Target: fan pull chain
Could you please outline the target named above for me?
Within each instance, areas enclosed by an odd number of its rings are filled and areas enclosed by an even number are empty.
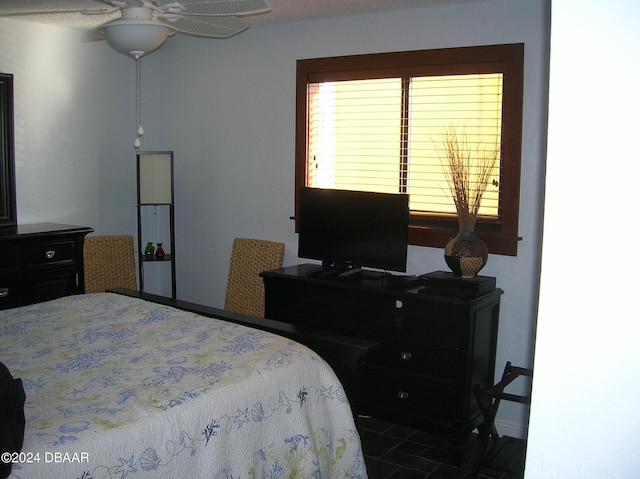
[[[142,78],[141,58],[144,53],[142,52],[133,52],[136,65],[136,138],[134,144],[135,149],[140,148],[141,144],[140,138],[143,136],[144,132],[142,125]]]

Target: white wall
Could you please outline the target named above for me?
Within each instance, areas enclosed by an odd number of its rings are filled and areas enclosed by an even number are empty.
[[[115,52],[103,43],[82,43],[80,31],[0,18],[0,71],[14,74],[14,103],[16,175],[18,221],[22,223],[52,222],[92,226],[100,234],[130,234],[135,232],[135,159],[133,147],[135,108],[134,98],[135,72],[133,61]]]
[[[217,306],[223,305],[230,250],[234,236],[249,236],[286,242],[285,264],[297,263],[297,238],[292,220],[294,192],[294,160],[295,68],[297,59],[336,55],[502,43],[525,42],[525,104],[520,233],[523,237],[517,257],[491,256],[483,274],[496,276],[504,292],[502,307],[497,368],[500,372],[507,360],[523,366],[530,366],[537,296],[544,157],[548,60],[548,2],[544,0],[500,0],[445,7],[438,7],[251,29],[236,37],[222,41],[177,37],[168,42],[158,56],[149,60],[160,72],[161,148],[176,151],[176,198],[178,295],[181,299]],[[415,274],[446,269],[442,248],[410,247],[408,271]],[[526,422],[522,407],[504,406],[500,420],[520,426]]]
[[[640,74],[638,55],[640,48],[640,4],[635,0],[554,0],[552,9],[549,130],[548,162],[540,302],[535,358],[531,420],[525,478],[632,479],[640,477],[640,416],[637,399],[640,395],[640,326],[637,302],[637,272],[640,265],[635,250],[635,229],[640,156],[637,148]]]

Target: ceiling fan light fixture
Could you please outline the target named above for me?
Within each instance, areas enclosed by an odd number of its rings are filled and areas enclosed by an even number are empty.
[[[126,55],[137,55],[150,53],[160,47],[171,34],[175,33],[175,28],[167,25],[152,21],[138,20],[116,20],[103,26],[101,30],[103,31],[107,43],[115,50]]]

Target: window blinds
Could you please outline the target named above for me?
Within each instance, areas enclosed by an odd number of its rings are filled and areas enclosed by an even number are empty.
[[[312,82],[308,84],[307,101],[308,123],[307,132],[307,186],[369,191],[410,193],[412,211],[449,214],[455,211],[443,169],[443,141],[445,134],[453,128],[468,148],[471,165],[477,163],[488,150],[499,149],[503,122],[502,105],[503,73],[384,78],[361,80]],[[500,166],[498,162],[479,214],[499,217],[500,180]]]

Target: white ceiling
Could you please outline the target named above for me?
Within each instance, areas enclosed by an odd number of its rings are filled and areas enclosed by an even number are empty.
[[[253,26],[296,22],[330,17],[351,15],[452,4],[477,2],[486,0],[266,0],[271,7],[271,11],[265,14],[243,17]],[[0,0],[0,16],[22,12],[39,12],[101,8],[105,8],[105,3],[98,0]],[[55,13],[57,14],[17,16],[13,18],[67,27],[85,29],[91,28],[114,18],[113,16],[95,15],[84,15],[77,13]]]

